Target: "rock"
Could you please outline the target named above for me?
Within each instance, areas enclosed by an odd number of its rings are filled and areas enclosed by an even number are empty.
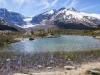
[[[29,38],[29,40],[34,40],[34,38]]]
[[[69,70],[75,69],[75,67],[73,66],[64,66],[64,69]]]
[[[12,75],[28,75],[28,74],[16,73],[14,74]]]
[[[37,65],[38,68],[42,68],[44,66],[40,65]]]
[[[45,67],[48,69],[52,69],[52,67]]]
[[[90,70],[90,73],[93,75],[100,75],[100,69],[94,69]]]
[[[96,39],[100,39],[100,36],[95,36]]]

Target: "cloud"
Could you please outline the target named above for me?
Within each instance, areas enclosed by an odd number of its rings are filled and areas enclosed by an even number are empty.
[[[18,7],[21,7],[25,2],[25,0],[19,0],[21,1],[17,0],[12,0],[14,4],[18,5]]]
[[[45,5],[44,8],[44,9],[52,7],[59,1],[57,0],[50,0],[52,1],[48,0],[42,0],[43,5]]]
[[[50,5],[48,1],[49,0],[42,0],[42,4],[44,5],[44,9],[48,8]]]
[[[70,0],[67,0],[64,4],[65,7],[69,5],[68,4],[70,3]]]
[[[97,5],[93,5],[85,7],[79,10],[83,11],[86,10],[93,8],[100,6],[99,4]]]
[[[36,7],[41,7],[41,9],[46,9],[54,6],[58,1],[59,0],[11,0],[12,4],[18,9],[20,9],[24,7],[25,6],[26,7],[30,5],[30,6],[34,8],[34,7],[38,6]],[[0,0],[0,1],[4,1],[5,0]]]
[[[78,0],[72,0],[71,4],[68,6],[73,7],[77,6],[75,5],[80,1]]]
[[[12,0],[13,5],[14,4],[19,8],[20,8],[24,5],[30,3],[32,4],[34,1],[35,0]]]
[[[0,0],[0,7],[3,7],[6,3],[6,1],[4,0]]]
[[[19,0],[21,1],[17,0],[12,0],[13,3],[18,4],[30,3],[34,1],[32,0]]]
[[[79,2],[79,0],[68,0],[65,2],[65,6],[68,8],[72,7],[76,7],[76,6]]]
[[[54,0],[51,4],[51,6],[54,6],[58,1],[59,0]]]

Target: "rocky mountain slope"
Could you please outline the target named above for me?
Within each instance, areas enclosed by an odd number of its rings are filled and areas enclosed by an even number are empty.
[[[8,22],[3,19],[0,19],[0,30],[5,31],[11,31],[18,32],[22,32],[26,31],[22,28],[16,25],[12,24],[12,25],[8,23]]]
[[[9,23],[17,25],[21,25],[20,26],[25,24],[25,21],[22,19],[26,18],[24,16],[20,14],[15,12],[9,11],[8,10],[4,8],[0,8],[0,19],[3,19]]]
[[[13,27],[17,26],[15,27],[20,27],[19,29],[21,28],[30,30],[32,29],[36,30],[34,29],[45,29],[54,28],[61,29],[59,28],[66,29],[93,29],[98,27],[99,24],[100,26],[100,14],[95,14],[82,12],[78,11],[74,8],[73,7],[71,8],[61,8],[57,10],[53,9],[54,10],[47,11],[38,15],[37,15],[33,17],[26,17],[20,14],[15,12],[9,11],[8,10],[4,8],[0,8],[0,19],[6,20],[5,21],[10,24],[6,24],[12,27],[15,26]]]
[[[62,8],[58,10],[51,10],[44,13],[38,15],[34,17],[33,18],[31,22],[33,22],[31,23],[38,25],[36,24],[41,25],[45,25],[44,28],[45,28],[46,25],[46,29],[47,27],[51,27],[48,25],[54,25],[55,28],[55,26],[59,28],[70,29],[93,29],[97,27],[100,23],[100,15],[98,14],[94,14],[81,12],[76,10],[77,9],[71,8],[67,8],[69,9],[63,8]]]

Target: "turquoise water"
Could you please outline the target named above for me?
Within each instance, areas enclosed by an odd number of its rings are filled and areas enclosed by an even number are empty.
[[[50,38],[36,39],[32,41],[26,40],[19,42],[11,44],[8,46],[4,48],[1,49],[4,51],[8,51],[23,52],[31,52],[29,53],[36,52],[41,52],[56,51],[78,51],[89,50],[93,50],[100,49],[100,40],[94,39],[93,37],[87,36],[81,36],[69,35],[67,36],[63,36],[56,38]]]

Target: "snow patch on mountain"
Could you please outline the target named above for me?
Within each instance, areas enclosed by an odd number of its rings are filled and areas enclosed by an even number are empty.
[[[55,13],[55,10],[51,10],[46,12],[45,11],[44,15],[48,14],[51,15]]]
[[[31,23],[32,17],[28,17],[23,20],[26,22],[26,25],[23,25],[22,28],[27,28],[36,26]]]
[[[58,15],[62,13],[66,15],[63,15],[64,19],[66,16],[72,17],[77,19],[81,19],[85,16],[88,16],[88,18],[92,18],[90,17],[100,19],[100,14],[88,13],[83,12],[79,12],[74,9],[63,9],[65,8],[61,9],[60,10],[56,15]]]
[[[23,25],[22,28],[28,28],[36,26],[37,25],[30,24],[26,24],[28,25]]]
[[[32,19],[32,17],[27,17],[23,20],[26,22],[30,22]]]
[[[100,14],[88,13],[80,12],[80,14],[84,15],[82,16],[87,16],[94,17],[98,19],[100,19]]]

